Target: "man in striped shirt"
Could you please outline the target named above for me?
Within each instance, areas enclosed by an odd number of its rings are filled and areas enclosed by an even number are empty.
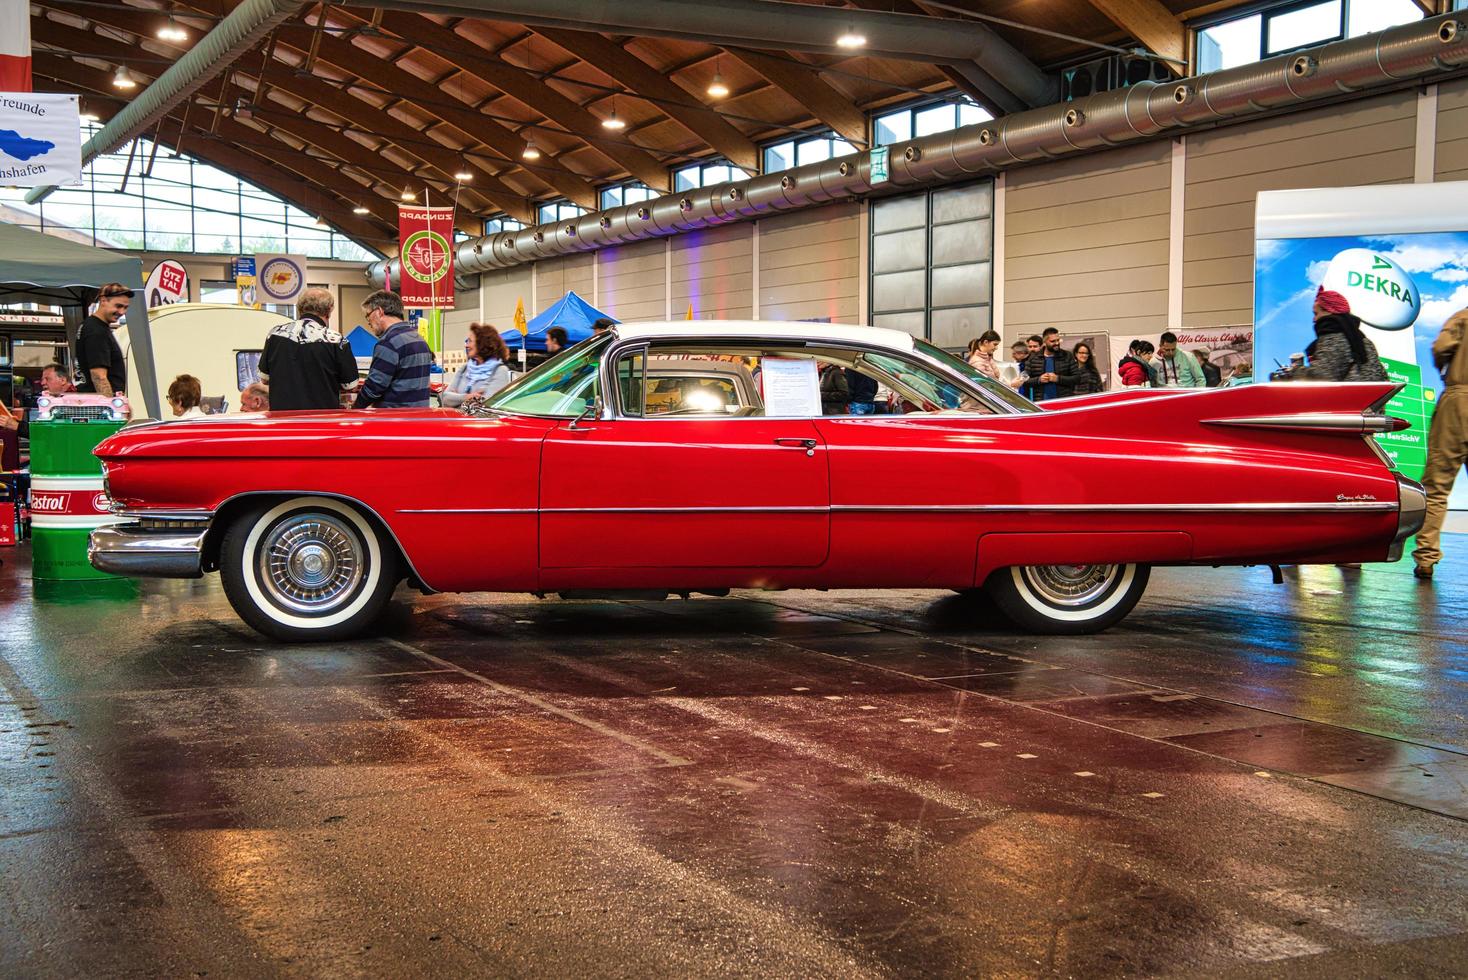
[[[354,403],[354,408],[420,408],[429,406],[429,373],[433,358],[431,350],[417,329],[405,321],[401,296],[385,290],[379,290],[369,295],[362,305],[366,328],[379,338],[374,350],[368,377],[362,385]]]

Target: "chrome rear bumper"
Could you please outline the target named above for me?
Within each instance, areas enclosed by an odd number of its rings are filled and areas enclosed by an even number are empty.
[[[202,555],[207,526],[190,525],[173,528],[139,523],[125,523],[100,527],[91,532],[88,549],[88,559],[95,569],[113,574],[133,576],[180,578],[198,578],[202,576]]]
[[[1389,551],[1388,560],[1395,561],[1401,558],[1406,540],[1418,532],[1425,522],[1426,512],[1426,495],[1422,485],[1398,474],[1397,479],[1399,499],[1399,511],[1397,531]]]

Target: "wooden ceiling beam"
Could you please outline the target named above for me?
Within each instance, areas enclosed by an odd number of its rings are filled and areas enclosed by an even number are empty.
[[[534,209],[529,199],[457,151],[434,140],[427,133],[418,131],[350,91],[313,76],[287,74],[267,80],[270,87],[286,93],[310,105],[315,105],[345,120],[361,131],[386,140],[422,162],[425,170],[437,173],[437,179],[451,187],[458,183],[453,175],[463,169],[473,174],[473,182],[464,184],[459,191],[460,205],[475,211],[493,212],[502,211],[523,221],[529,221]],[[211,14],[216,12],[207,0],[187,0],[175,7],[190,7]],[[371,55],[363,51],[363,59],[371,59]]]
[[[539,184],[591,210],[597,207],[597,190],[591,183],[568,169],[547,149],[541,149],[541,163],[533,167],[522,163],[525,139],[502,123],[467,105],[459,108],[443,88],[423,80],[390,62],[386,62],[348,41],[324,33],[315,41],[317,61],[349,74],[356,74],[364,58],[375,59],[369,78],[379,87],[407,100],[420,111],[433,115],[451,127],[467,148],[479,146],[487,148],[486,154],[501,157],[529,175]]]
[[[283,174],[274,160],[255,156],[221,139],[186,139],[160,132],[156,138],[159,143],[219,167],[276,196],[304,212],[317,215],[348,237],[384,249],[393,241],[387,220],[379,224],[353,213],[339,202],[325,204],[322,199],[333,196],[318,184]],[[111,86],[111,75],[65,59],[37,54],[33,58],[33,69],[38,77],[49,78],[70,91],[89,91],[103,96]],[[176,125],[177,120],[172,114],[165,120]],[[170,125],[169,132],[176,132],[178,126]]]
[[[728,47],[729,54],[745,64],[810,112],[812,116],[846,140],[864,149],[868,143],[866,115],[862,110],[822,79],[815,68],[786,58],[744,48]]]
[[[1108,18],[1155,54],[1170,60],[1166,62],[1175,75],[1182,76],[1186,71],[1186,32],[1182,23],[1158,0],[1090,0],[1091,4]]]
[[[756,144],[723,118],[717,110],[700,104],[692,104],[695,97],[665,74],[652,67],[620,45],[599,34],[555,28],[540,28],[537,33],[613,79],[636,96],[650,97],[649,103],[735,165],[753,173],[758,172],[760,152]]]
[[[625,141],[603,136],[602,120],[522,68],[495,58],[468,38],[421,15],[385,9],[380,26],[410,44],[422,43],[436,56],[452,64],[520,102],[591,146],[613,163],[654,189],[665,191],[669,188],[669,172],[667,167],[646,151]]]

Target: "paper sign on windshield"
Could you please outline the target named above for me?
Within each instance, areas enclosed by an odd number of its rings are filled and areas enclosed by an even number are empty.
[[[766,417],[816,417],[821,415],[819,379],[816,362],[809,359],[783,358],[764,358],[761,363],[761,376]]]

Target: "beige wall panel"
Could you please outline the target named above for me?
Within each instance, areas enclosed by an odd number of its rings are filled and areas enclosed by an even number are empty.
[[[691,232],[671,239],[671,303],[673,316],[685,316],[691,302],[696,319],[748,319],[752,317],[753,270],[753,224],[739,223]]]
[[[1412,181],[1415,162],[1415,92],[1402,92],[1246,124],[1225,127],[1187,137],[1183,270],[1183,326],[1247,323],[1252,321],[1255,197],[1261,191],[1299,188],[1361,185]]]
[[[1032,187],[1065,188],[1068,196],[1076,200],[1089,200],[1105,197],[1094,182],[1099,177],[1116,176],[1122,183],[1141,180],[1144,185],[1149,178],[1137,176],[1136,170],[1150,163],[1164,163],[1170,158],[1169,142],[1157,142],[1126,146],[1101,153],[1078,156],[1043,165],[1017,169],[1006,174],[1006,194],[1022,193]],[[1022,203],[1022,209],[1046,206],[1042,199],[1040,203]]]
[[[1048,276],[1023,279],[1008,279],[1006,299],[1011,302],[1040,302],[1053,297],[1069,295],[1090,297],[1150,291],[1158,288],[1154,270],[1150,267],[1143,267],[1083,274],[1063,272]]]
[[[1055,263],[1063,263],[1065,254],[1073,251],[1103,249],[1119,245],[1150,241],[1166,241],[1168,237],[1168,218],[1166,213],[1138,218],[1028,235],[1006,235],[1006,264],[1012,259],[1033,256],[1055,256]]]
[[[603,250],[599,253],[598,280],[599,308],[621,321],[663,320],[665,315],[665,251],[668,243],[661,239],[636,243]]]
[[[1165,238],[1115,245],[1106,248],[1071,250],[1065,252],[1066,268],[1077,274],[1123,270],[1143,266],[1167,263],[1168,244]],[[1006,256],[1006,271],[1008,280],[1013,281],[1046,276],[1054,274],[1054,253],[1021,256]]]
[[[859,278],[866,274],[859,261],[860,207],[855,204],[836,204],[807,211],[765,219],[759,222],[760,318],[789,320],[828,317],[834,322],[855,322],[858,315]]]
[[[1127,332],[1149,329],[1165,320],[1167,305],[1167,274],[1170,192],[1170,142],[1161,141],[1013,171],[1006,179],[1004,320],[1007,338],[1031,334],[1052,325],[1071,332],[1087,327],[1104,329],[1113,322],[1125,322]]]
[[[501,329],[513,327],[513,317],[517,302],[523,300],[528,320],[530,315],[531,293],[531,265],[522,265],[504,269],[491,271],[481,274],[481,290],[483,294],[485,321]]]
[[[1468,80],[1461,79],[1439,84],[1438,90],[1438,116],[1436,122],[1435,180],[1459,180],[1468,178]]]
[[[527,297],[527,317],[532,317],[548,308],[563,297],[567,291],[574,291],[589,303],[592,297],[593,257],[590,252],[544,260],[537,263],[537,280],[536,299],[539,307],[534,311],[529,310]]]
[[[1116,221],[1168,213],[1170,205],[1169,189],[1164,188],[1119,195],[1111,199],[1074,204],[1067,202],[1065,206],[1028,211],[1007,221],[1007,234],[1013,236],[1108,224]]]
[[[1008,340],[1039,332],[1043,327],[1054,326],[1073,333],[1083,328],[1110,329],[1113,322],[1130,325],[1136,329],[1127,332],[1143,332],[1154,328],[1160,330],[1166,328],[1167,294],[1165,286],[1160,289],[1109,297],[1105,306],[1098,305],[1095,297],[1048,298],[1041,302],[1006,302]]]

